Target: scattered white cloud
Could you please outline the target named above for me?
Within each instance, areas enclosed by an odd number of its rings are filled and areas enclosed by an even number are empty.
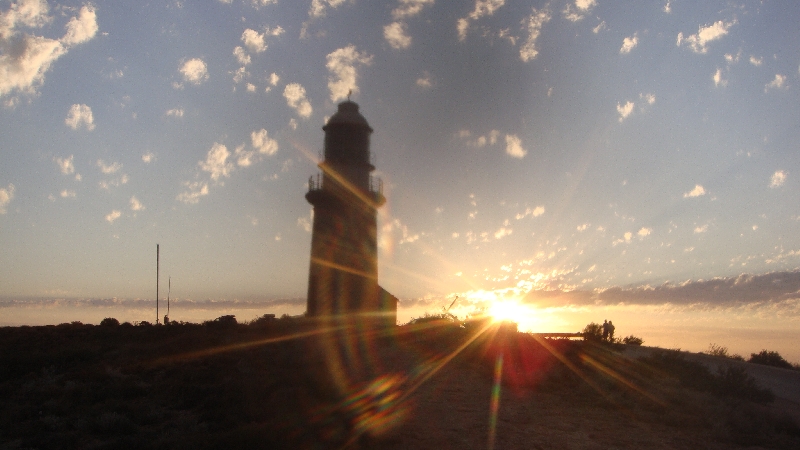
[[[305,217],[301,217],[297,219],[297,226],[304,230],[305,232],[310,233],[311,231],[312,226],[311,221],[309,218]]]
[[[780,89],[785,87],[786,75],[776,74],[774,79],[769,83],[765,85],[764,91],[767,92],[771,89]]]
[[[234,47],[233,53],[236,58],[238,62],[244,66],[251,64],[251,57],[246,52],[244,48],[240,46]]]
[[[426,71],[424,72],[423,72],[422,76],[416,80],[416,85],[422,88],[431,88],[433,84],[431,77],[431,75]]]
[[[267,45],[265,41],[265,33],[258,33],[257,31],[248,28],[242,33],[241,40],[247,49],[255,53],[259,53],[263,52],[267,49]]]
[[[114,162],[109,164],[105,163],[102,159],[98,159],[96,164],[103,174],[113,174],[117,172],[122,168],[122,164]]]
[[[751,55],[749,59],[749,61],[752,65],[756,66],[760,66],[762,64],[763,60],[762,58],[757,58],[756,56],[752,55]]]
[[[148,152],[142,155],[142,161],[147,164],[156,160],[156,156],[155,154],[151,152]]]
[[[666,3],[663,8],[663,11],[668,14],[672,12],[671,11],[670,0],[667,0]]]
[[[781,186],[785,183],[787,175],[785,171],[781,170],[777,170],[771,177],[770,188],[776,188]]]
[[[55,157],[54,160],[59,167],[61,173],[65,175],[69,175],[75,173],[75,169],[73,161],[74,161],[74,155],[71,155],[67,158],[61,158]]]
[[[198,163],[201,169],[202,170],[209,173],[212,180],[218,181],[220,177],[229,177],[231,172],[234,170],[234,165],[227,160],[230,154],[226,146],[215,142],[212,147],[208,152],[205,161],[201,161]]]
[[[249,92],[254,92],[256,91],[256,87],[255,85],[251,83],[247,83],[246,86],[246,90]]]
[[[129,206],[132,211],[140,211],[145,209],[144,205],[134,196],[132,196],[129,202]]]
[[[96,35],[98,28],[94,6],[86,5],[80,9],[78,17],[72,17],[66,26],[67,30],[66,34],[60,41],[67,46],[80,44],[92,39]]]
[[[237,164],[241,167],[248,167],[254,163],[253,159],[256,153],[255,151],[249,150],[245,150],[245,144],[242,144],[235,149],[234,154],[237,159]]]
[[[634,107],[634,102],[628,101],[623,105],[618,103],[616,108],[619,115],[619,122],[623,122],[633,111]]]
[[[7,207],[14,198],[15,188],[14,184],[10,184],[5,188],[0,188],[0,214],[5,214],[7,211]]]
[[[575,0],[574,3],[568,3],[563,11],[563,14],[566,19],[570,21],[575,22],[582,20],[591,10],[596,4],[596,0]]]
[[[202,59],[194,58],[184,62],[179,70],[183,77],[184,81],[195,85],[199,85],[206,81],[209,77],[206,63]]]
[[[515,219],[519,220],[529,216],[532,217],[539,217],[545,213],[545,206],[538,206],[532,209],[527,207],[524,212],[516,214]]]
[[[728,64],[734,64],[738,63],[741,57],[741,48],[735,55],[733,54],[727,54],[727,52],[724,56],[725,59]]]
[[[383,27],[384,37],[393,49],[405,49],[410,47],[412,39],[406,33],[406,23],[397,21]]]
[[[650,93],[644,94],[646,93],[641,93],[639,97],[641,99],[649,105],[653,105],[654,104],[656,100],[656,96],[654,94]]]
[[[176,199],[188,204],[194,204],[198,203],[201,197],[208,195],[209,191],[208,184],[207,182],[199,182],[201,181],[191,182],[188,181],[183,183],[187,190],[176,197]]]
[[[716,87],[722,87],[726,86],[728,81],[722,78],[722,70],[718,68],[717,70],[712,77],[713,80]]]
[[[59,195],[63,198],[75,198],[76,196],[76,192],[72,190],[69,190],[65,189],[61,191]]]
[[[339,49],[327,55],[327,61],[326,66],[330,74],[328,78],[328,87],[331,93],[330,97],[332,101],[347,98],[350,91],[358,93],[356,65],[370,65],[372,61],[372,56],[364,52],[358,52],[354,45],[349,45]]]
[[[533,8],[532,14],[522,21],[523,26],[527,29],[528,35],[525,41],[520,47],[520,59],[525,62],[535,59],[538,54],[538,50],[536,46],[536,42],[541,33],[541,30],[544,24],[548,22],[551,18],[550,12],[546,9],[539,10]]]
[[[501,239],[506,236],[513,234],[513,229],[506,227],[508,226],[503,226],[494,233],[495,240],[496,239]]]
[[[19,31],[18,27],[33,28],[41,28],[52,22],[53,17],[48,15],[49,6],[45,0],[22,0],[11,4],[9,9],[0,15],[0,38],[3,42],[3,46],[11,45],[10,49],[0,54],[0,97],[16,92],[27,95],[35,95],[42,84],[53,62],[68,52],[71,47],[88,41],[96,35],[97,27],[95,8],[90,5],[83,6],[79,11],[77,17],[72,17],[66,26],[66,34],[58,40]],[[17,96],[6,100],[6,106],[13,106],[19,101]]]
[[[505,0],[476,0],[474,9],[467,17],[458,19],[457,26],[459,40],[463,41],[466,37],[469,27],[469,22],[470,20],[474,21],[480,19],[481,17],[493,15],[495,11],[505,4]]]
[[[261,130],[251,132],[251,139],[252,145],[260,154],[269,155],[273,155],[280,149],[277,141],[269,137],[267,130],[261,128]]]
[[[636,234],[642,238],[648,236],[652,233],[652,228],[642,227]]]
[[[528,152],[522,147],[522,143],[520,138],[515,135],[507,134],[505,138],[506,144],[506,153],[512,157],[522,159]]]
[[[277,85],[280,79],[280,78],[275,72],[271,73],[269,80],[270,85],[275,86]]]
[[[683,194],[683,198],[690,198],[702,196],[706,194],[706,192],[703,186],[698,184],[692,189],[692,190]]]
[[[313,18],[324,17],[326,14],[328,8],[335,9],[348,1],[346,0],[313,0],[309,12],[309,16]]]
[[[112,210],[112,212],[111,212],[105,216],[105,221],[106,219],[109,223],[113,223],[116,220],[121,217],[121,211],[117,210]]]
[[[589,223],[586,223],[579,225],[576,227],[577,231],[582,232],[586,230],[590,225]]]
[[[635,32],[634,35],[629,37],[624,38],[622,45],[619,51],[620,54],[627,54],[631,52],[638,44],[638,37]]]
[[[719,39],[726,35],[731,27],[736,24],[736,20],[727,22],[721,20],[704,27],[699,27],[698,33],[685,37],[680,33],[678,34],[677,43],[678,46],[685,44],[696,53],[707,53],[707,49],[708,43]]]
[[[605,21],[601,21],[597,26],[592,29],[594,30],[592,30],[594,34],[598,34],[601,31],[608,28]]]
[[[296,130],[298,125],[296,120],[293,118],[291,118],[289,122],[289,127],[293,129],[291,130]]]
[[[695,227],[694,232],[696,234],[704,233],[708,230],[708,226],[707,224],[705,225]]]
[[[298,83],[291,83],[285,86],[283,94],[287,101],[288,106],[295,109],[298,115],[302,117],[307,118],[311,116],[313,109],[310,103],[306,97],[306,91],[304,87]]]
[[[91,131],[95,128],[92,111],[90,107],[84,104],[73,104],[68,112],[67,116],[65,119],[65,124],[74,130],[76,130],[83,126],[86,130]]]
[[[166,116],[177,117],[183,117],[184,113],[184,110],[180,108],[174,108],[176,109],[171,109],[165,112]]]
[[[413,17],[419,14],[425,7],[433,5],[435,0],[398,0],[399,5],[392,11],[392,17],[396,20]]]

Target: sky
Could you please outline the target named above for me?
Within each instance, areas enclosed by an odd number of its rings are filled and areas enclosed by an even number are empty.
[[[459,296],[451,311],[462,316],[500,304],[529,331],[576,331],[589,321],[615,320],[619,333],[635,332],[654,343],[702,350],[715,338],[742,352],[759,351],[762,341],[791,353],[800,332],[800,27],[800,9],[792,2],[422,0],[236,0],[121,2],[66,2],[19,0],[0,2],[0,298],[5,303],[3,323],[50,321],[73,305],[141,303],[155,298],[155,246],[160,244],[160,293],[186,303],[210,301],[251,308],[254,302],[302,314],[307,286],[312,211],[304,196],[322,152],[323,125],[349,93],[372,128],[371,153],[387,199],[379,214],[379,284],[401,299],[400,319],[440,310]],[[20,305],[33,300],[61,306],[58,314]]]

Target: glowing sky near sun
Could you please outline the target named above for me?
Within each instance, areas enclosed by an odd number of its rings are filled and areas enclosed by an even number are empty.
[[[308,274],[311,208],[303,197],[322,147],[322,125],[350,91],[374,130],[371,151],[388,200],[380,214],[380,284],[403,300],[405,311],[438,311],[459,294],[461,313],[497,301],[516,301],[538,309],[617,308],[646,318],[650,307],[692,314],[703,307],[724,322],[747,309],[761,328],[799,329],[800,199],[797,188],[800,171],[800,9],[789,3],[747,1],[659,2],[467,0],[463,1],[267,0],[116,2],[20,0],[0,4],[0,298],[153,298],[155,244],[160,243],[162,279],[172,276],[174,296],[190,300],[304,298]]]

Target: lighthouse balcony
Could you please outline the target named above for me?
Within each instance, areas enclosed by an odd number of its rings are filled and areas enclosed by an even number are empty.
[[[320,173],[309,178],[308,185],[308,190],[306,197],[310,203],[315,204],[320,201],[333,200],[335,196],[334,192],[323,187],[323,178]],[[358,197],[364,198],[370,202],[376,207],[382,206],[386,200],[383,194],[383,183],[380,178],[370,176],[368,189],[365,191],[362,189],[356,189],[360,192],[353,192]]]

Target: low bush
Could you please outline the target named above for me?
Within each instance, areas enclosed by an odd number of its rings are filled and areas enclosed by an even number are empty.
[[[100,323],[101,326],[119,326],[120,322],[115,318],[104,318]]]
[[[641,346],[644,342],[642,338],[634,336],[635,335],[630,335],[622,339],[622,343],[625,344],[632,345]]]
[[[763,350],[758,353],[752,353],[748,361],[748,362],[758,364],[776,367],[791,369],[793,368],[792,364],[787,361],[776,351],[771,351]]]

